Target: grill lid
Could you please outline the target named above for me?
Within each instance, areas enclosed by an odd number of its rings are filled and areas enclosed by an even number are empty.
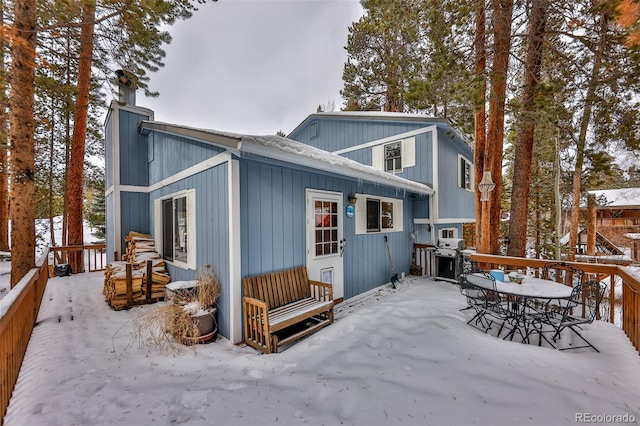
[[[437,248],[443,251],[447,250],[452,250],[457,251],[466,249],[466,244],[464,239],[454,238],[440,238],[438,242]]]

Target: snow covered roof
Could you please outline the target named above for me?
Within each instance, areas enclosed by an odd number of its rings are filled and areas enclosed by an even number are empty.
[[[396,112],[376,111],[333,111],[329,112],[321,112],[310,114],[293,130],[289,134],[294,134],[312,120],[317,119],[330,118],[358,120],[374,119],[378,121],[412,121],[423,122],[426,124],[443,124],[449,127],[463,140],[468,144],[468,137],[459,131],[448,118],[434,117],[421,114]]]
[[[328,116],[343,117],[356,118],[397,119],[421,121],[438,122],[450,124],[449,119],[445,118],[428,116],[423,114],[379,111],[332,111],[330,112],[320,112],[308,115],[309,117],[320,116],[324,117]]]
[[[333,153],[296,141],[287,138],[274,135],[257,136],[237,134],[206,129],[198,129],[190,127],[152,121],[143,121],[140,125],[140,130],[143,134],[153,131],[191,138],[223,147],[238,155],[251,154],[299,165],[326,172],[395,188],[423,195],[430,195],[434,193],[433,189],[428,185],[396,176]]]
[[[600,198],[602,197],[606,198],[606,205],[603,207],[623,207],[640,206],[640,188],[623,188],[621,189],[616,189],[592,191],[587,191],[591,194],[595,194],[596,198]]]

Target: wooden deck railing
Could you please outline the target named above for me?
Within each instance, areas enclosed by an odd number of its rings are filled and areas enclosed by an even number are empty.
[[[105,270],[105,256],[106,244],[91,244],[93,245],[63,246],[50,247],[50,251],[54,256],[56,264],[65,263],[70,263],[73,273],[85,272],[85,259],[88,272],[93,272]]]
[[[48,250],[36,261],[36,267],[28,272],[9,292],[4,298],[0,299],[0,366],[0,426],[1,426],[14,388],[37,316],[48,278]]]
[[[616,324],[615,312],[621,308],[622,313],[618,323],[636,349],[640,352],[640,277],[632,272],[627,267],[617,265],[574,262],[565,262],[581,268],[587,274],[599,281],[607,282],[609,290],[608,305],[609,318],[600,318]],[[506,270],[532,269],[535,274],[539,274],[546,264],[556,262],[555,260],[545,260],[478,254],[472,254],[471,259],[481,265],[483,269],[502,268]],[[615,292],[616,284],[622,286],[621,300]]]

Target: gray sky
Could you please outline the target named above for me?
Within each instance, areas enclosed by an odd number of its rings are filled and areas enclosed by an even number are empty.
[[[333,101],[337,111],[341,106],[342,72],[346,57],[348,26],[362,16],[363,12],[358,0],[219,0],[218,2],[202,5],[190,20],[178,22],[169,30],[174,40],[166,48],[165,68],[151,75],[150,89],[160,91],[160,97],[154,99],[145,97],[142,91],[137,92],[137,104],[155,110],[155,120],[196,127],[248,134],[273,134],[279,130],[289,133],[320,104],[324,106]]]

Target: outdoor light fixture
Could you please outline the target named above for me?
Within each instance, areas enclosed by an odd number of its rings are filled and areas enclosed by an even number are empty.
[[[492,181],[491,172],[486,169],[483,174],[483,177],[481,181],[478,186],[478,188],[481,193],[480,201],[489,201],[489,192],[495,188],[495,183]]]
[[[352,194],[348,196],[348,202],[352,204],[355,204],[357,201],[357,197],[356,199],[355,195]]]

